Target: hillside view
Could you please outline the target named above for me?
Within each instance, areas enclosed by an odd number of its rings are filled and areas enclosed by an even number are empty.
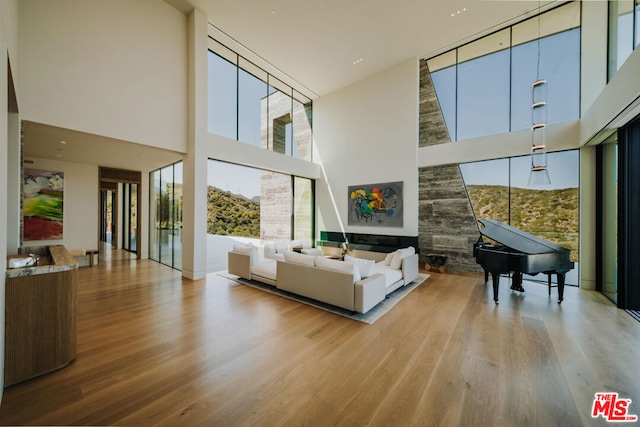
[[[578,262],[579,201],[578,188],[572,188],[552,190],[534,190],[511,187],[511,218],[510,225],[521,230],[558,244],[571,250],[571,260]],[[505,223],[509,223],[509,188],[505,186],[477,185],[468,185],[467,190],[477,219],[495,219]]]
[[[210,234],[247,237],[260,238],[260,202],[258,197],[251,200],[243,196],[224,191],[214,186],[208,186],[207,197],[208,204],[207,223],[207,233]]]

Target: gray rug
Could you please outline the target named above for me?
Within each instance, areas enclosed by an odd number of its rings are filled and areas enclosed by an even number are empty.
[[[394,291],[390,294],[380,303],[364,314],[354,312],[338,307],[278,289],[273,286],[267,285],[257,281],[249,280],[233,275],[224,270],[216,273],[221,276],[239,283],[281,296],[327,311],[355,320],[369,324],[373,323],[380,318],[386,313],[396,304],[413,290],[429,278],[430,274],[419,274],[417,279],[410,283]]]

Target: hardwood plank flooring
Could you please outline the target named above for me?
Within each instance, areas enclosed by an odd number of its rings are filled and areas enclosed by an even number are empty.
[[[525,294],[510,291],[505,281],[500,290],[500,305],[494,305],[491,288],[479,277],[435,273],[373,325],[360,323],[230,281],[213,273],[199,281],[182,280],[180,273],[153,261],[132,259],[126,252],[106,250],[97,266],[79,269],[77,360],[64,369],[5,389],[0,409],[0,425],[76,425],[335,426],[385,425],[402,426],[536,426],[609,425],[603,418],[592,419],[591,412],[595,392],[618,392],[621,398],[632,399],[629,413],[640,414],[640,323],[596,292],[567,287],[563,304],[557,305],[555,290],[549,299],[545,285],[525,283]]]

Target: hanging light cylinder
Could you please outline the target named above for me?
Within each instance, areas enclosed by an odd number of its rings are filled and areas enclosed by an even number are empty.
[[[543,79],[539,79],[532,83],[531,130],[532,137],[531,148],[531,166],[529,180],[529,185],[546,185],[550,184],[550,179],[547,168],[546,136],[547,118],[547,81]]]

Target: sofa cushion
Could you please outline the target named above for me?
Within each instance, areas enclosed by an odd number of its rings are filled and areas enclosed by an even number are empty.
[[[290,262],[311,266],[315,266],[316,257],[309,255],[301,254],[291,251],[287,251],[283,253],[285,261]]]
[[[375,264],[374,270],[374,274],[378,273],[383,275],[385,279],[385,287],[388,288],[395,283],[403,278],[402,271],[397,269],[393,269],[388,266],[384,266],[383,262]]]
[[[350,273],[353,275],[353,283],[357,282],[361,280],[361,276],[358,269],[354,263],[331,259],[320,256],[316,256],[316,266],[318,267],[341,272]]]
[[[352,263],[356,265],[359,271],[361,278],[366,278],[372,275],[374,270],[375,262],[372,260],[357,258],[347,255],[344,256],[344,261]]]
[[[322,256],[322,250],[319,248],[309,248],[305,249],[302,249],[301,252],[303,254],[315,256]]]
[[[288,251],[289,251],[289,247],[288,242],[284,241],[278,241],[276,242],[275,243],[276,253],[284,253]]]
[[[251,271],[252,275],[264,277],[270,279],[274,281],[276,280],[277,266],[277,262],[274,260],[266,260],[251,267]]]
[[[416,253],[414,247],[410,246],[403,249],[398,249],[394,254],[389,265],[392,269],[396,269],[396,270],[401,268],[402,260],[403,259]]]

